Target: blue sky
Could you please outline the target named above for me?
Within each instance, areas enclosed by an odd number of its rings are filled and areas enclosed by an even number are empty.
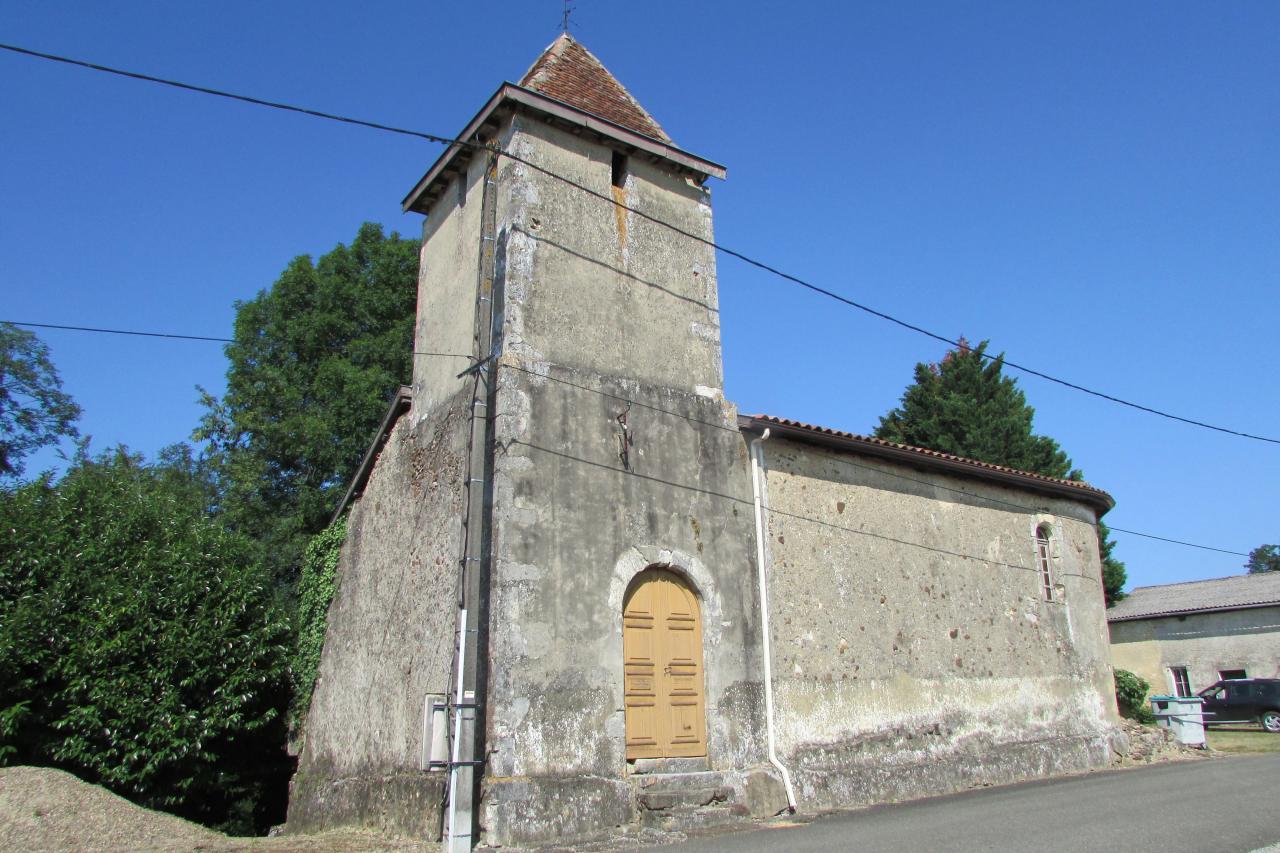
[[[573,30],[686,149],[728,165],[729,179],[712,184],[719,241],[876,308],[945,335],[989,340],[1014,361],[1149,406],[1255,434],[1280,437],[1280,402],[1272,364],[1280,310],[1280,4],[1127,3],[1121,4],[603,3],[577,0]],[[440,152],[435,145],[0,53],[0,319],[230,336],[234,302],[269,286],[295,254],[321,255],[369,220],[416,237],[421,219],[400,213],[399,201]],[[0,42],[446,135],[455,133],[504,79],[516,79],[558,32],[560,2],[491,3],[481,15],[468,4],[418,3],[366,10],[329,2],[182,4],[0,0]],[[1089,479],[1117,497],[1112,525],[1239,551],[1280,540],[1280,446],[1223,435],[1143,414],[1022,376],[1039,432],[1056,437]],[[866,433],[899,398],[917,361],[939,359],[943,345],[820,298],[721,255],[719,269],[727,394],[741,408]],[[220,392],[226,365],[219,345],[41,331],[99,449],[120,442],[147,453],[187,437],[201,415],[196,385]],[[1244,559],[1117,534],[1132,586],[1239,573]]]

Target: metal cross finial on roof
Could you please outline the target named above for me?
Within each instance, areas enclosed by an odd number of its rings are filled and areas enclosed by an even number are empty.
[[[563,4],[562,25],[562,32],[567,35],[570,29],[570,15],[577,8],[570,5],[570,0],[564,0]]]

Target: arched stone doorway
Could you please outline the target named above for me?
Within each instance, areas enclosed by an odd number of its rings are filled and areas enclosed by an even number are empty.
[[[650,568],[638,573],[629,586],[623,603],[624,696],[627,759],[705,756],[706,736],[701,609],[696,595],[681,576],[667,569]]]

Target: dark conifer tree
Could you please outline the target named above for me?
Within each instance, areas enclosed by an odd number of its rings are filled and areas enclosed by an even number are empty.
[[[987,340],[972,347],[962,336],[959,348],[947,352],[939,363],[917,363],[914,383],[905,390],[900,405],[881,418],[875,434],[877,438],[934,450],[1057,478],[1082,479],[1082,473],[1072,467],[1072,461],[1053,438],[1033,433],[1034,411],[1013,378],[1002,375],[1003,355],[993,358],[986,356]],[[1108,606],[1123,597],[1122,588],[1126,579],[1124,565],[1112,556],[1114,544],[1105,525],[1098,523],[1105,593]]]
[[[1250,552],[1246,566],[1248,573],[1253,574],[1280,571],[1280,546],[1273,544],[1265,544],[1254,549]]]

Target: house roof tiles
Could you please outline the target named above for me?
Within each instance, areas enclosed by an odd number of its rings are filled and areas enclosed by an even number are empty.
[[[1164,585],[1158,585],[1135,588],[1125,598],[1107,611],[1108,622],[1114,622],[1156,617],[1280,605],[1280,572],[1245,575]]]

